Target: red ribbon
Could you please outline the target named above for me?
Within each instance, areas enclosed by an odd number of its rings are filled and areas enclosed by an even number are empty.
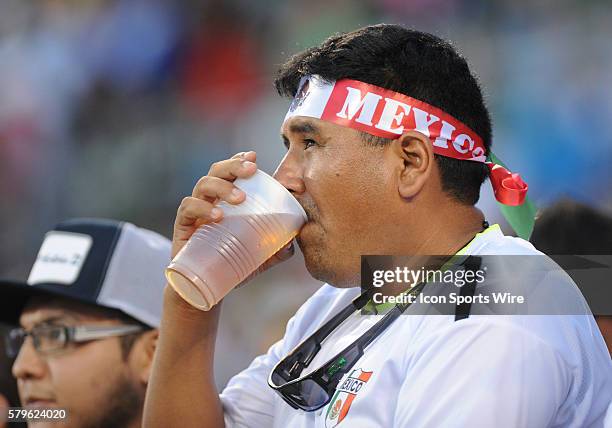
[[[490,172],[490,179],[496,199],[501,203],[506,205],[513,206],[522,205],[525,199],[528,189],[528,185],[522,179],[518,173],[512,173],[502,166],[491,162],[486,162],[486,164],[489,168]]]

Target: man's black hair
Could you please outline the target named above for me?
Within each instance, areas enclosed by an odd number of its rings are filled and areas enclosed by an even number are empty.
[[[537,249],[547,254],[556,255],[575,254],[598,255],[605,255],[612,254],[612,216],[588,206],[565,198],[543,211],[537,220],[530,240]]]
[[[316,74],[327,80],[354,79],[404,94],[432,105],[444,111],[465,124],[481,137],[488,153],[491,143],[491,122],[478,81],[471,72],[465,59],[447,42],[430,34],[404,28],[398,25],[379,24],[362,28],[352,32],[330,37],[320,45],[308,49],[295,55],[280,67],[275,83],[276,88],[281,96],[294,97],[302,76]],[[488,175],[488,168],[480,162],[463,161],[436,155],[442,178],[443,189],[460,202],[472,205],[478,202],[480,187]],[[366,141],[381,143],[391,141],[367,135]]]

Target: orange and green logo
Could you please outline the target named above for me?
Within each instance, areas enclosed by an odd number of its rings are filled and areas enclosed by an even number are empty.
[[[331,428],[336,426],[345,419],[356,396],[370,378],[373,372],[367,372],[360,369],[354,369],[349,374],[342,382],[336,391],[330,402],[326,415],[325,423],[327,428]]]

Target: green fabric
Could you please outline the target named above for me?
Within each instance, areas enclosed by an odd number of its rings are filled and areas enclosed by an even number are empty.
[[[533,204],[527,195],[522,205],[514,206],[509,206],[498,202],[498,205],[502,214],[512,228],[519,237],[524,239],[529,240],[534,228],[535,218],[537,212],[537,208],[534,203]],[[488,159],[489,161],[502,166],[508,170],[504,163],[491,152],[490,153]]]

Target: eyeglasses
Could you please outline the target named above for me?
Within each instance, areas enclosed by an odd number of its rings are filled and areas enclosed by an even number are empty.
[[[123,336],[139,332],[145,329],[141,326],[135,325],[91,326],[71,326],[42,324],[34,327],[28,331],[22,328],[16,328],[11,330],[5,335],[6,351],[8,357],[13,358],[17,356],[26,338],[31,336],[35,350],[41,355],[48,355],[64,349],[71,343],[77,343],[100,339],[117,336]]]
[[[302,377],[298,377],[301,373],[311,362],[320,349],[322,341],[345,320],[357,310],[363,309],[371,298],[373,289],[369,289],[356,298],[346,307],[322,326],[312,335],[298,346],[284,359],[279,362],[274,368],[268,379],[268,384],[290,405],[294,408],[306,411],[314,411],[328,404],[343,375],[348,372],[363,354],[365,348],[405,311],[411,303],[397,304],[379,321],[360,337],[318,369],[311,373]],[[410,289],[407,294],[418,295],[427,283],[423,282]]]

